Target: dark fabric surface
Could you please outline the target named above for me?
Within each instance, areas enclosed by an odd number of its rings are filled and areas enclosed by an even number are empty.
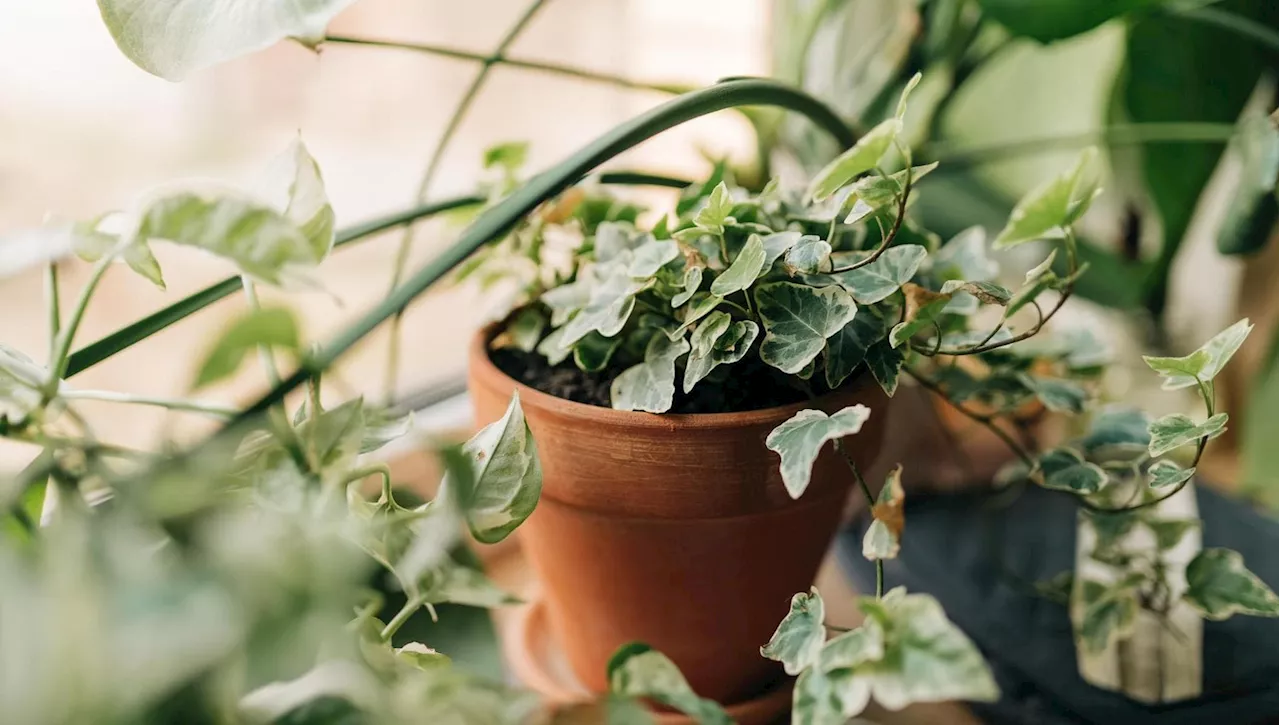
[[[952,620],[974,639],[991,664],[1003,693],[1000,703],[973,706],[986,722],[1002,725],[1062,725],[1079,723],[1223,725],[1276,722],[1278,706],[1278,620],[1241,616],[1204,624],[1204,694],[1201,698],[1153,707],[1087,684],[1077,673],[1071,626],[1066,607],[1028,592],[1028,583],[1049,578],[1074,566],[1076,507],[1070,497],[1032,487],[1016,498],[988,496],[907,497],[905,532],[899,559],[886,563],[886,588],[905,584],[909,591],[930,593],[939,599]],[[1200,487],[1197,491],[1205,547],[1227,547],[1241,552],[1249,568],[1276,590],[1280,537],[1275,519]],[[859,591],[874,591],[874,566],[860,555],[865,519],[841,531],[836,544],[839,563]]]

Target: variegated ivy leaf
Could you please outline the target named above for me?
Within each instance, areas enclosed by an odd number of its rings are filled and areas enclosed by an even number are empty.
[[[961,292],[971,295],[984,304],[1005,306],[1010,301],[1012,294],[1009,290],[999,285],[986,282],[979,282],[956,280],[948,280],[941,289],[942,294],[949,294]]]
[[[691,345],[682,337],[674,341],[665,335],[653,335],[646,349],[645,361],[629,368],[618,375],[613,381],[610,388],[611,404],[614,409],[643,411],[660,413],[668,411],[673,403],[675,387],[675,368],[677,359],[689,351]]]
[[[1156,519],[1147,517],[1143,519],[1143,524],[1155,535],[1157,546],[1161,551],[1167,551],[1176,547],[1189,531],[1200,528],[1200,521],[1192,519]]]
[[[746,355],[758,335],[759,327],[754,321],[744,320],[733,322],[728,314],[718,311],[713,313],[700,324],[693,334],[691,351],[685,367],[683,390],[687,393],[719,365],[736,363]]]
[[[889,206],[901,204],[903,194],[906,190],[906,182],[909,173],[913,186],[939,165],[936,162],[906,169],[887,176],[869,176],[854,184],[849,198],[853,203],[852,209],[844,220],[844,224],[854,224],[873,214],[879,214]]]
[[[265,0],[246,5],[238,0],[97,0],[104,23],[122,52],[142,69],[171,81],[181,80],[190,72],[266,48],[286,38],[292,38],[312,48],[319,44],[331,19],[354,0]]]
[[[1222,548],[1205,548],[1188,565],[1186,570],[1187,590],[1182,597],[1207,619],[1224,620],[1238,613],[1255,616],[1276,617],[1278,612],[1278,597],[1267,585],[1245,567],[1242,555],[1235,551]]]
[[[780,455],[780,473],[789,495],[794,499],[799,499],[809,484],[813,465],[823,445],[830,441],[857,434],[871,414],[865,405],[857,404],[845,408],[831,416],[821,411],[809,409],[802,410],[772,430],[766,440],[766,447]]]
[[[1041,455],[1037,462],[1038,471],[1032,477],[1044,488],[1066,491],[1083,495],[1091,494],[1101,490],[1108,480],[1107,473],[1095,464],[1084,461],[1078,453],[1071,449],[1059,448],[1047,452]]]
[[[994,241],[993,248],[1002,249],[1039,239],[1060,238],[1065,227],[1069,226],[1082,215],[1095,195],[1097,186],[1086,179],[1086,170],[1096,155],[1096,149],[1090,148],[1083,152],[1072,169],[1064,172],[1033,190],[1021,199],[1014,208],[1007,224]]]
[[[575,363],[579,369],[588,372],[597,372],[604,369],[608,364],[612,356],[623,341],[621,336],[610,338],[605,337],[597,332],[591,332],[575,344],[573,348],[573,355]]]
[[[797,373],[814,360],[826,345],[826,340],[840,330],[854,318],[857,308],[851,296],[839,287],[816,288],[788,282],[764,283],[755,289],[754,295],[765,334],[760,350],[760,357],[766,363],[786,373]]]
[[[775,262],[786,254],[790,249],[798,244],[804,237],[799,231],[785,231],[773,233],[763,237],[762,242],[765,252],[765,261],[761,269],[761,276],[768,272]]]
[[[45,367],[38,364],[22,352],[0,342],[0,419],[9,418],[20,418],[39,406],[42,398],[41,390],[49,378],[49,372]]]
[[[138,239],[122,244],[120,238],[115,234],[100,231],[99,227],[105,219],[114,215],[108,214],[94,220],[56,226],[48,229],[51,235],[66,235],[70,240],[72,249],[78,257],[87,262],[97,262],[109,253],[115,253],[134,271],[150,281],[162,290],[166,288],[161,269],[145,239]]]
[[[610,690],[613,694],[629,697],[650,699],[684,713],[701,725],[732,725],[732,720],[717,703],[697,696],[674,663],[664,655],[643,643],[634,642],[620,647],[611,658],[607,666],[607,674]]]
[[[854,146],[840,155],[815,175],[808,190],[808,196],[814,201],[820,202],[826,199],[858,176],[875,168],[903,127],[902,121],[896,117],[882,121],[858,139]]]
[[[828,242],[813,236],[804,236],[785,253],[785,261],[790,274],[828,272],[832,269],[830,259],[832,248]]]
[[[360,447],[360,453],[369,453],[380,449],[386,445],[406,435],[413,428],[413,414],[395,415],[384,409],[374,409],[364,410],[364,432]]]
[[[1131,511],[1108,512],[1104,511],[1093,511],[1083,510],[1082,515],[1084,520],[1088,522],[1096,535],[1095,550],[1091,553],[1096,559],[1101,554],[1115,550],[1138,522],[1139,516]]]
[[[865,360],[868,368],[887,396],[892,397],[897,389],[901,370],[905,362],[905,352],[892,346],[887,340],[882,340],[868,349]]]
[[[268,201],[298,228],[308,240],[317,259],[324,259],[333,248],[335,215],[329,201],[318,164],[299,138],[295,138],[287,149],[270,164],[259,187],[261,198]]]
[[[1078,414],[1083,412],[1088,398],[1087,392],[1077,384],[1067,381],[1036,377],[1025,374],[1018,374],[1018,380],[1031,391],[1044,406],[1051,411]]]
[[[1089,430],[1080,443],[1091,459],[1127,458],[1137,453],[1145,452],[1150,442],[1149,426],[1151,421],[1144,411],[1130,408],[1112,408],[1103,411],[1094,416]]]
[[[909,282],[927,256],[927,249],[918,245],[899,245],[885,250],[872,262],[856,269],[840,272],[836,272],[832,275],[844,288],[848,290],[859,304],[867,305],[882,301]]]
[[[623,261],[629,257],[629,253],[649,239],[648,235],[638,232],[631,224],[610,221],[600,223],[597,227],[593,240],[594,248],[594,257],[597,263],[606,266],[613,262]]]
[[[536,348],[537,353],[546,358],[550,365],[557,365],[564,361],[573,351],[573,345],[564,343],[565,333],[565,328],[561,327],[548,334]]]
[[[733,208],[732,197],[725,183],[721,180],[716,186],[708,197],[706,202],[693,217],[694,224],[700,229],[708,233],[716,235],[723,235],[725,223],[732,223],[731,213]]]
[[[867,357],[868,351],[875,345],[884,340],[890,329],[891,322],[880,309],[873,307],[861,307],[853,320],[828,339],[824,350],[825,374],[828,386],[833,390],[840,386]]]
[[[698,292],[694,294],[689,305],[685,307],[682,326],[676,331],[681,333],[689,329],[697,322],[712,312],[725,300],[721,297],[707,293]]]
[[[565,325],[561,345],[572,346],[593,331],[607,337],[614,337],[621,331],[635,306],[635,295],[653,283],[652,279],[634,280],[620,263],[605,270],[594,270],[597,280],[593,285],[590,300],[587,305]]]
[[[1185,469],[1170,460],[1161,460],[1152,464],[1147,471],[1147,481],[1149,486],[1154,489],[1161,489],[1173,487],[1180,485],[1191,479],[1197,469],[1193,467]]]
[[[635,248],[628,270],[630,277],[643,279],[654,276],[659,269],[679,256],[679,245],[673,240],[657,240],[650,238]]]
[[[1253,327],[1247,318],[1237,322],[1208,341],[1193,353],[1184,357],[1160,357],[1144,356],[1144,361],[1164,379],[1162,386],[1164,390],[1176,390],[1212,381],[1237,351],[1251,332]]]
[[[871,561],[897,558],[900,549],[899,540],[889,529],[885,523],[877,519],[872,521],[867,530],[862,541],[862,556]]]
[[[689,301],[698,290],[701,285],[704,273],[704,268],[700,266],[694,266],[686,269],[683,281],[683,290],[674,296],[671,301],[671,305],[672,309],[679,308]]]
[[[999,265],[987,256],[986,237],[985,229],[980,226],[974,226],[960,232],[941,246],[929,261],[929,271],[942,280],[967,280],[977,282],[987,282],[995,279],[999,272]]]
[[[536,445],[525,419],[517,392],[512,398],[502,418],[484,427],[463,446],[463,453],[469,462],[472,479],[471,491],[460,499],[460,506],[472,535],[480,542],[490,544],[503,540],[531,514],[536,507],[542,486],[542,472]],[[442,486],[450,487],[454,476],[449,474]]]
[[[795,685],[792,708],[792,722],[796,724],[819,725],[841,725],[865,709],[871,697],[871,677],[865,672],[885,657],[885,631],[876,618],[866,618],[859,627],[835,637],[824,645],[819,654],[817,663],[812,665],[801,674]]]
[[[807,593],[797,593],[791,599],[790,610],[769,641],[760,651],[762,656],[782,663],[786,674],[797,675],[817,661],[826,638],[824,603],[817,589],[813,588]]]
[[[908,283],[902,287],[906,303],[906,309],[903,321],[894,326],[889,337],[890,344],[896,348],[901,346],[916,334],[933,326],[936,320],[951,299],[951,295],[934,292],[913,283]]]
[[[537,307],[527,306],[518,311],[507,324],[502,333],[494,338],[490,346],[495,349],[508,348],[513,348],[526,352],[532,352],[537,346],[542,337],[548,323],[547,317],[543,311]]]
[[[1132,630],[1139,606],[1137,586],[1141,578],[1131,576],[1109,585],[1093,581],[1079,582],[1084,608],[1075,629],[1075,636],[1084,650],[1095,654],[1105,651],[1114,640],[1127,636]]]
[[[1152,457],[1158,457],[1203,438],[1212,439],[1222,434],[1225,430],[1228,417],[1227,413],[1219,413],[1198,424],[1185,414],[1171,414],[1153,421],[1149,426],[1150,438],[1148,451]]]
[[[1024,284],[1012,294],[1004,313],[1004,319],[1008,319],[1012,315],[1035,300],[1041,293],[1051,288],[1059,282],[1059,278],[1052,270],[1052,264],[1056,257],[1056,248],[1050,252],[1046,259],[1026,273]]]
[[[709,291],[714,295],[725,297],[731,294],[748,288],[754,283],[762,270],[766,257],[762,239],[758,234],[752,234],[731,264],[713,280]]]
[[[904,524],[904,503],[905,493],[901,482],[902,466],[898,466],[890,472],[872,508],[873,519],[863,539],[863,556],[869,560],[890,559],[897,557]]]

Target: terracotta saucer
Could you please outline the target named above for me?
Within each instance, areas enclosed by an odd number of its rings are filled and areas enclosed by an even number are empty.
[[[534,598],[514,615],[509,635],[503,639],[504,654],[516,677],[525,685],[541,694],[553,704],[564,705],[587,703],[596,699],[596,695],[579,683],[555,642],[548,625],[542,599]],[[767,725],[783,721],[790,708],[793,679],[786,679],[773,689],[754,699],[725,707],[726,712],[738,725]],[[663,711],[654,711],[654,722],[660,725],[693,725],[694,721],[683,714]]]

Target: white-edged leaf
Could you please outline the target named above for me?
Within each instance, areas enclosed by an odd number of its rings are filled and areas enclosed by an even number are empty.
[[[120,50],[142,69],[171,81],[181,80],[190,72],[266,48],[286,38],[293,38],[313,47],[321,41],[330,20],[355,0],[260,0],[250,3],[233,0],[98,0],[99,9],[104,22]]]
[[[885,523],[877,519],[872,521],[864,536],[862,544],[862,556],[871,561],[896,558],[899,552],[900,547],[898,539],[892,532]]]
[[[874,345],[867,351],[865,361],[872,374],[887,396],[892,397],[897,389],[901,370],[905,361],[905,352],[891,345],[887,339]]]
[[[691,345],[682,337],[674,341],[665,335],[657,334],[648,343],[644,361],[625,370],[614,379],[610,388],[611,405],[614,409],[642,411],[661,413],[669,410],[674,400],[675,384],[675,368],[677,359],[689,351]]]
[[[1170,460],[1161,460],[1152,464],[1147,471],[1147,481],[1149,486],[1154,489],[1163,489],[1178,486],[1189,480],[1194,476],[1196,469],[1193,467],[1185,469]]]
[[[814,236],[804,236],[785,253],[785,260],[789,273],[810,273],[829,272],[831,268],[831,260],[832,246],[826,241]]]
[[[786,674],[796,675],[815,662],[823,648],[826,637],[824,604],[820,594],[815,587],[807,593],[797,593],[792,597],[789,612],[779,625],[770,640],[759,650],[762,656],[782,663]]]
[[[993,242],[994,249],[1002,249],[1041,239],[1061,237],[1064,229],[1084,212],[1079,206],[1091,202],[1095,188],[1084,180],[1086,170],[1096,155],[1096,149],[1089,148],[1082,153],[1073,168],[1062,173],[1033,190],[1021,199],[1014,208],[1007,224]]]
[[[710,292],[714,295],[725,297],[731,294],[748,288],[754,283],[762,270],[767,257],[760,235],[752,234],[731,264],[712,281]]]
[[[1104,652],[1112,641],[1125,637],[1132,631],[1139,605],[1136,583],[1132,578],[1125,578],[1108,586],[1094,581],[1080,581],[1084,606],[1080,620],[1076,625],[1075,636],[1084,650],[1093,653]]]
[[[729,314],[716,311],[702,321],[692,335],[690,355],[686,362],[682,389],[687,393],[719,365],[736,363],[746,355],[758,335],[759,329],[757,324],[750,320],[731,321]]]
[[[1106,472],[1096,465],[1085,461],[1073,449],[1057,448],[1042,454],[1037,461],[1038,475],[1034,477],[1043,487],[1085,495],[1095,493],[1103,488],[1108,480]]]
[[[41,390],[49,377],[49,371],[22,352],[0,342],[0,418],[8,417],[19,418],[30,412],[40,405],[42,397]]]
[[[263,199],[268,201],[298,228],[307,239],[317,260],[325,259],[334,245],[335,214],[329,201],[319,166],[299,137],[269,165],[259,186]]]
[[[708,197],[705,203],[693,217],[693,222],[700,229],[708,233],[719,235],[724,234],[724,225],[731,219],[730,214],[733,207],[732,197],[725,183],[721,181],[716,186]]]
[[[472,535],[480,542],[490,544],[503,540],[531,514],[536,507],[542,486],[542,472],[536,444],[525,420],[518,393],[514,393],[502,418],[484,427],[461,448],[471,469],[472,483],[468,494],[460,497],[460,506]],[[448,475],[442,485],[449,488],[452,475]]]
[[[649,238],[634,249],[633,255],[627,273],[634,278],[645,278],[652,277],[660,269],[679,255],[679,245],[673,240],[658,240]]]
[[[522,603],[519,598],[499,588],[480,571],[448,560],[444,564],[433,569],[424,574],[408,594],[417,597],[423,604],[451,603],[476,607],[491,608]]]
[[[1151,438],[1147,449],[1152,457],[1158,457],[1183,446],[1204,438],[1212,439],[1222,434],[1225,430],[1228,417],[1227,413],[1219,413],[1200,423],[1183,414],[1171,414],[1153,421],[1149,428]]]
[[[1144,361],[1164,379],[1162,386],[1164,390],[1175,390],[1213,381],[1241,346],[1253,328],[1246,317],[1216,335],[1191,354],[1183,357],[1163,357],[1143,356]]]
[[[902,121],[896,117],[881,122],[858,139],[854,146],[840,155],[815,175],[808,190],[808,196],[815,201],[823,201],[858,176],[874,168],[902,129]]]
[[[1222,548],[1205,548],[1189,563],[1186,570],[1187,590],[1182,597],[1209,620],[1224,620],[1238,613],[1254,616],[1277,617],[1278,597],[1267,585],[1245,567],[1242,555],[1238,552]]]
[[[701,725],[731,725],[733,721],[717,703],[697,696],[674,663],[663,654],[642,643],[637,642],[624,645],[617,650],[608,663],[607,670],[610,691],[615,694],[630,697],[651,699],[673,708],[688,715]]]
[[[893,327],[890,333],[889,342],[895,348],[900,347],[915,335],[933,326],[936,320],[942,313],[951,299],[951,295],[934,292],[913,283],[906,283],[902,288],[906,304],[903,320]]]
[[[672,309],[679,308],[689,301],[695,293],[699,291],[704,275],[704,268],[700,266],[694,266],[686,269],[683,280],[683,290],[675,295],[671,301],[671,305]]]
[[[853,319],[827,340],[824,350],[825,375],[828,387],[834,390],[846,380],[866,358],[868,352],[872,347],[886,338],[890,328],[890,322],[877,307],[861,307]]]
[[[809,484],[813,466],[823,445],[829,441],[835,440],[858,433],[870,415],[870,411],[865,405],[857,404],[845,408],[830,416],[819,410],[808,409],[802,410],[772,430],[766,440],[766,447],[780,455],[780,472],[785,486],[792,499],[799,499]]]
[[[778,259],[783,257],[787,252],[804,238],[800,231],[784,231],[774,233],[763,237],[762,242],[765,252],[765,260],[761,270],[761,275],[767,272]]]
[[[789,282],[773,282],[760,285],[753,291],[765,334],[760,351],[760,358],[766,363],[786,373],[797,373],[814,360],[824,348],[827,340],[854,318],[858,309],[851,296],[842,288],[834,286],[819,289]]]
[[[612,338],[622,330],[635,307],[635,295],[652,283],[652,279],[639,281],[631,278],[624,266],[617,264],[608,269],[593,271],[600,276],[592,287],[589,303],[564,326],[560,344],[564,346],[571,346],[593,331]]]
[[[927,249],[918,245],[907,244],[891,247],[885,250],[874,261],[859,268],[831,274],[844,288],[848,290],[859,304],[867,305],[881,301],[895,292],[912,279],[918,269],[927,256]]]

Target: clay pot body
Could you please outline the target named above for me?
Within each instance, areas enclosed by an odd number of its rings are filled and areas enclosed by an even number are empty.
[[[672,658],[697,693],[728,705],[761,693],[782,676],[781,668],[758,653],[788,609],[791,595],[808,590],[838,525],[853,479],[842,459],[827,446],[815,464],[810,487],[798,501],[787,496],[778,471],[779,457],[764,446],[768,432],[801,409],[814,406],[830,413],[860,401],[873,411],[862,431],[846,440],[846,447],[861,467],[870,466],[882,440],[886,398],[873,382],[856,385],[815,402],[749,412],[702,415],[657,415],[608,409],[559,399],[515,382],[490,363],[483,334],[474,339],[469,362],[469,384],[478,426],[499,419],[516,391],[539,450],[544,477],[541,501],[518,535],[542,585],[549,623],[578,679],[591,690],[606,691],[606,663],[619,645],[642,640]]]

